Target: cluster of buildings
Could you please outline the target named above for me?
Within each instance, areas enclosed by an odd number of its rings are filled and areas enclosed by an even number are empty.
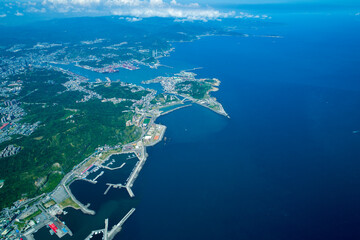
[[[0,239],[19,239],[20,235],[19,230],[17,230],[12,227],[16,220],[17,219],[21,216],[22,212],[19,208],[23,208],[26,212],[28,209],[30,213],[34,210],[30,208],[26,205],[32,200],[25,199],[21,199],[17,201],[16,201],[12,207],[10,208],[4,208],[0,213]]]
[[[162,135],[164,132],[164,126],[162,125],[153,124],[149,129],[143,138],[143,143],[144,141],[145,146],[156,144],[161,139]]]
[[[80,65],[78,66],[88,70],[93,71],[100,73],[114,73],[120,71],[118,70],[111,65],[102,67],[100,68],[93,67],[85,65]]]
[[[17,57],[0,58],[0,79],[4,79],[0,84],[0,96],[10,99],[22,91],[22,81],[8,81],[7,78],[12,75],[23,73],[27,68],[40,66],[49,70],[53,69],[68,75],[69,79],[64,85],[67,91],[77,91],[86,93],[84,97],[81,101],[84,102],[93,98],[102,99],[102,96],[97,93],[81,85],[89,80],[84,77],[63,69],[55,67],[51,64],[63,63],[68,64],[77,61],[82,61],[86,58],[78,57],[71,57],[71,46],[67,44],[59,44],[39,43],[31,48],[27,48],[23,45],[17,45],[8,49],[9,53],[18,53]],[[3,209],[0,214],[0,239],[19,239],[25,236],[30,236],[42,227],[47,226],[51,234],[55,234],[61,237],[72,232],[55,216],[63,212],[61,204],[70,197],[61,185],[52,192],[33,199],[21,199],[15,202],[12,207]],[[1,119],[0,130],[0,143],[11,139],[12,135],[16,134],[30,136],[40,124],[40,121],[34,124],[20,123],[20,119],[26,115],[25,111],[20,107],[20,103],[15,100],[6,100],[0,108]],[[134,116],[127,124],[135,124],[144,129],[143,141],[150,144],[159,140],[163,131],[160,127],[151,123],[150,119],[153,111],[151,101],[156,97],[156,91],[151,89],[146,89],[150,93],[138,100],[133,100],[133,107],[138,112]],[[133,70],[139,69],[139,65],[146,65],[151,67],[151,63],[146,63],[142,60],[136,60],[122,61],[116,64],[109,65],[107,70],[122,68]],[[0,158],[12,156],[18,153],[22,148],[14,145],[9,145],[0,152]],[[127,86],[131,88],[132,93],[145,90],[145,88],[137,86],[133,84],[121,83],[121,86]],[[105,146],[100,148],[95,151],[99,154],[104,151],[113,150],[122,147],[118,145],[116,146]],[[115,98],[109,98],[102,101],[110,101],[115,104],[127,99]],[[84,45],[100,43],[104,40],[97,40],[81,42]],[[160,57],[167,53],[156,51],[156,57]],[[148,51],[143,51],[143,56],[150,55],[150,50]],[[121,43],[112,47],[120,47],[126,43]],[[3,185],[5,180],[0,180],[0,189]],[[135,148],[139,148],[143,145],[139,143]],[[48,48],[55,48],[48,52]]]
[[[10,140],[12,135],[23,135],[28,136],[32,134],[41,122],[39,122],[32,124],[24,123],[20,123],[20,121],[26,114],[25,110],[20,107],[20,103],[14,99],[12,100],[7,100],[3,102],[4,107],[0,107],[0,119],[1,123],[0,128],[0,143]],[[7,150],[3,152],[2,157],[5,157],[15,155],[20,150],[15,147]],[[20,82],[16,84],[21,84]]]
[[[14,45],[5,51],[10,52],[11,52],[15,53],[23,50],[23,48],[27,45],[23,44],[16,44]]]
[[[138,63],[132,60],[130,61],[123,61],[118,63],[114,63],[100,67],[93,67],[85,65],[78,65],[78,66],[88,70],[93,71],[100,73],[112,73],[120,71],[117,69],[122,68],[130,70],[135,70],[139,69],[139,66],[135,63]]]
[[[188,82],[203,81],[207,79],[196,79],[196,74],[192,72],[182,71],[181,72],[171,77],[158,77],[154,79],[142,82],[143,84],[156,83],[160,83],[166,93],[172,93],[181,96],[201,105],[210,109],[220,114],[228,117],[228,115],[225,111],[220,103],[213,97],[207,97],[203,99],[199,100],[200,99],[195,99],[188,94],[180,94],[177,88],[179,83]],[[191,84],[188,84],[184,86],[183,85],[181,91],[185,92],[191,89]],[[211,79],[215,81],[214,86],[218,86],[220,82],[216,79]]]
[[[64,83],[63,86],[66,87],[66,91],[77,91],[82,92],[87,94],[79,101],[76,102],[84,102],[88,101],[93,98],[102,99],[102,96],[95,92],[91,90],[84,88],[86,87],[81,86],[82,81],[78,79],[76,80],[70,80]]]
[[[66,82],[62,85],[67,89],[64,91],[77,91],[82,92],[87,94],[79,101],[76,102],[84,102],[88,101],[93,98],[100,99],[103,97],[99,94],[80,85],[83,83],[87,83],[89,79],[85,77],[64,69],[56,67],[52,67],[54,70],[59,71],[67,75],[69,79],[70,80]]]
[[[22,199],[15,202],[11,208],[4,208],[0,213],[0,239],[18,240],[21,239],[33,239],[33,234],[46,225],[51,235],[57,235],[60,239],[67,234],[72,235],[71,230],[66,226],[65,222],[60,221],[57,215],[64,213],[63,208],[61,205],[69,196],[65,190],[61,187],[59,187],[50,194],[44,194],[32,199]]]
[[[175,50],[175,48],[171,48],[167,50],[163,50],[159,51],[157,49],[153,50],[152,51],[152,57],[155,58],[159,58],[166,57],[170,56],[170,53]]]
[[[126,122],[126,126],[130,126],[134,125],[136,126],[140,126],[142,118],[142,115],[138,114],[134,114],[132,118],[133,119],[131,119]],[[137,108],[136,109],[137,111]]]
[[[81,41],[81,44],[86,45],[91,45],[99,43],[103,43],[101,42],[105,41],[105,39],[101,39],[102,38],[98,39],[92,40]]]
[[[155,83],[160,83],[163,88],[165,92],[174,93],[176,92],[176,85],[179,83],[187,81],[196,81],[196,77],[195,79],[196,74],[191,72],[181,71],[181,72],[171,77],[163,77],[161,76],[151,80],[141,82],[144,84]]]
[[[34,45],[32,49],[46,49],[56,47],[62,47],[63,44],[48,43],[44,42],[40,43],[41,42],[37,43],[38,44]]]
[[[39,126],[40,122],[37,122],[33,124],[26,123],[8,122],[6,123],[4,123],[0,128],[0,143],[7,141],[11,139],[11,135],[19,135],[30,136],[35,130],[38,126]]]
[[[17,147],[13,145],[9,145],[6,147],[0,152],[0,158],[2,158],[12,156],[17,154],[21,149],[21,147]]]
[[[3,97],[8,98],[13,95],[18,95],[22,89],[22,82],[21,80],[15,81],[6,81],[6,80],[0,82],[0,97]],[[0,76],[1,74],[1,68],[0,70]]]
[[[97,39],[92,41],[83,41],[79,44],[61,43],[38,43],[33,46],[27,46],[22,44],[13,46],[5,50],[9,53],[8,56],[0,59],[0,78],[5,79],[11,75],[23,73],[28,67],[37,66],[44,66],[51,68],[51,64],[74,64],[78,66],[80,62],[97,61],[99,62],[105,59],[113,59],[113,63],[104,65],[100,68],[83,65],[84,68],[97,72],[106,73],[117,72],[119,68],[122,68],[130,70],[136,70],[141,65],[147,66],[151,68],[157,68],[160,64],[157,59],[169,55],[173,48],[166,50],[154,50],[152,53],[150,49],[144,49],[139,45],[135,47],[122,46],[128,44],[126,41],[118,44],[108,45],[103,44],[98,46],[90,46],[90,45],[103,43],[105,39]],[[122,59],[120,55],[113,53],[105,54],[104,51],[99,51],[99,54],[93,55],[91,50],[95,48],[107,50],[126,50],[122,54],[127,57]],[[154,61],[148,61],[152,55],[156,60]],[[80,50],[81,54],[77,54],[81,45],[84,49]],[[72,52],[73,47],[75,47]]]
[[[0,58],[0,79],[6,79],[11,76],[24,73],[26,69],[32,66],[39,65],[44,62],[48,62],[56,60],[56,54],[54,53],[49,54],[41,51],[45,50],[33,49],[34,48],[24,49],[17,46],[17,48],[12,47],[6,51],[16,53],[16,57],[14,53],[14,55]],[[21,53],[17,53],[23,50],[28,50]],[[6,54],[9,55],[11,54]]]
[[[19,119],[26,115],[26,114],[23,108],[21,108],[17,103],[15,104],[7,105],[7,107],[0,107],[1,123],[3,124],[14,120]],[[16,100],[12,100],[14,101],[6,101],[5,104],[5,106],[7,102],[16,102]]]
[[[151,102],[155,97],[157,92],[156,90],[150,89],[145,89],[150,92],[139,100],[135,101],[135,104],[134,102],[133,107],[140,107],[147,110],[150,110],[152,105]]]
[[[114,98],[116,97],[112,98],[105,98],[100,102],[112,102],[113,104],[117,104],[125,100],[126,99],[118,98]]]

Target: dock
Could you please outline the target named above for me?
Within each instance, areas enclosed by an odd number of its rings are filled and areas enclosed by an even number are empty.
[[[83,205],[80,201],[78,201],[74,195],[73,195],[71,191],[68,187],[68,186],[63,185],[64,188],[73,201],[80,206],[81,211],[86,214],[93,215],[95,215],[95,211],[88,208],[89,204],[87,206]]]
[[[141,149],[141,154],[139,157],[139,161],[136,166],[131,173],[130,177],[129,177],[125,186],[129,193],[130,197],[136,197],[131,189],[132,186],[143,166],[146,160],[146,154],[144,145]]]
[[[121,184],[115,184],[107,183],[105,184],[109,186],[108,187],[104,193],[105,196],[112,187],[117,188],[125,188],[127,187]]]
[[[113,226],[113,228],[108,232],[108,236],[104,236],[106,237],[104,239],[108,240],[112,240],[115,236],[117,233],[121,231],[122,226],[126,221],[133,213],[136,209],[134,208],[132,208],[121,220],[117,225]]]
[[[130,197],[135,197],[135,196],[131,188],[130,187],[126,187],[126,189],[128,192]]]
[[[113,168],[107,167],[109,166],[101,165],[100,167],[110,170],[115,170],[120,169],[127,163],[122,163],[122,165],[118,167]]]
[[[93,181],[97,183],[97,181],[96,180],[105,173],[103,172],[105,171],[101,171],[101,173],[96,176],[93,180]]]
[[[103,239],[104,237],[104,240],[108,240],[108,219],[105,219],[105,224],[104,235]]]
[[[122,226],[126,221],[133,213],[136,209],[134,208],[132,208],[120,221],[118,224],[114,225],[110,231],[108,231],[108,219],[105,219],[105,227],[104,229],[96,230],[92,231],[85,240],[90,240],[93,236],[94,235],[99,234],[103,234],[103,240],[112,240],[116,235],[116,234],[120,232],[122,228]]]
[[[167,111],[166,112],[162,112],[161,115],[165,115],[172,112],[180,109],[183,108],[192,106],[192,104],[186,104],[188,105],[183,105]],[[183,102],[184,98],[183,100],[180,102]]]

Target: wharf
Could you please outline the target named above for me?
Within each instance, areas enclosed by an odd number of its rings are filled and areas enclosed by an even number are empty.
[[[165,115],[172,112],[180,109],[183,108],[192,106],[192,104],[186,104],[188,105],[183,105],[178,107],[165,112],[161,113],[161,115]]]
[[[108,167],[108,166],[103,165],[99,166],[108,170],[115,170],[120,169],[127,163],[122,163],[122,165],[118,167],[112,168]]]
[[[105,196],[111,188],[111,187],[118,188],[125,188],[127,187],[121,184],[114,184],[109,183],[105,184],[109,186],[108,187],[104,193]]]
[[[90,240],[93,236],[94,235],[99,234],[103,234],[103,240],[111,240],[121,231],[122,227],[122,226],[126,221],[134,212],[137,209],[133,208],[120,220],[120,221],[118,224],[114,225],[112,229],[109,232],[108,229],[108,219],[105,219],[105,227],[104,229],[96,230],[92,231],[85,240]]]
[[[108,236],[105,236],[104,240],[105,239],[112,240],[115,236],[117,233],[121,231],[122,226],[126,221],[133,213],[136,209],[134,208],[132,208],[121,220],[117,225],[113,226],[113,228],[108,232]]]
[[[86,214],[93,215],[95,215],[95,211],[90,209],[88,209],[89,203],[87,206],[83,205],[80,201],[78,201],[74,195],[73,195],[71,191],[68,187],[68,186],[63,185],[65,186],[63,186],[66,191],[73,201],[80,206],[81,211]]]

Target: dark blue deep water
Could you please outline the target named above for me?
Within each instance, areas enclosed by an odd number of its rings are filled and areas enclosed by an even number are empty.
[[[350,11],[286,13],[285,9],[280,13],[274,13],[270,24],[247,28],[243,31],[250,34],[249,38],[231,37],[210,37],[191,43],[175,44],[176,50],[163,64],[170,65],[178,63],[204,69],[196,71],[202,77],[216,77],[222,81],[219,91],[214,94],[232,118],[228,119],[200,106],[184,108],[159,118],[157,122],[167,125],[166,141],[148,149],[149,157],[133,188],[136,198],[136,211],[125,224],[123,230],[115,239],[138,240],[145,239],[200,240],[236,239],[253,240],[307,240],[311,239],[342,240],[360,239],[360,131],[360,85],[360,17]],[[127,196],[114,190],[103,204],[95,200],[89,200],[101,214],[92,226],[101,226],[106,212],[112,211],[123,215],[119,208],[126,206],[126,212],[132,202],[118,203]],[[70,212],[72,219],[87,220],[78,213]],[[279,38],[262,37],[267,34],[283,36]],[[87,194],[73,192],[81,197]],[[104,191],[104,186],[98,192]]]
[[[168,141],[149,149],[149,159],[133,189],[141,200],[136,213],[129,219],[123,231],[116,239],[208,239],[238,239],[275,240],[298,239],[360,239],[360,134],[352,131],[360,130],[360,19],[349,13],[338,12],[330,14],[316,13],[297,13],[274,15],[273,26],[249,30],[258,35],[281,35],[281,39],[258,37],[241,38],[231,37],[206,38],[196,42],[178,44],[172,59],[203,67],[198,73],[203,77],[216,77],[223,81],[219,91],[215,95],[231,116],[230,121],[201,107],[185,108],[161,118],[157,121],[168,126],[166,134]]]

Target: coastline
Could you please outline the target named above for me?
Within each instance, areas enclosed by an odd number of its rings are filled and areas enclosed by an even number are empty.
[[[97,149],[95,152],[78,164],[66,175],[64,177],[60,183],[55,189],[62,187],[70,198],[79,208],[70,205],[62,207],[64,211],[68,206],[77,210],[80,209],[82,213],[89,215],[96,215],[95,211],[90,209],[90,204],[85,205],[78,200],[73,194],[70,188],[71,183],[77,180],[84,180],[93,184],[98,182],[85,179],[81,179],[80,177],[83,171],[85,171],[93,166],[107,168],[101,165],[114,155],[117,155],[129,153],[135,153],[139,160],[133,170],[130,174],[125,186],[117,186],[126,188],[127,191],[130,197],[134,197],[135,195],[132,190],[133,185],[141,171],[147,159],[146,147],[153,146],[155,145],[163,139],[166,128],[166,126],[163,126],[164,128],[161,135],[158,140],[150,144],[143,144],[144,130],[142,127],[142,134],[139,139],[130,143],[126,144],[121,147],[119,145],[115,147],[115,149],[104,153],[105,157],[104,159],[102,155],[98,155]],[[157,115],[151,114],[151,123],[153,124],[159,116],[165,115],[179,109],[191,106],[195,103],[211,110],[214,112],[224,116],[230,118],[223,108],[221,104],[216,101],[216,98],[210,96],[210,92],[214,92],[219,90],[217,87],[221,84],[220,80],[214,78],[215,82],[210,90],[207,91],[208,98],[202,100],[194,99],[186,95],[176,93],[176,94],[185,98],[182,101],[189,99],[192,103],[175,108],[168,111],[156,114]],[[138,143],[138,142],[142,142],[140,153],[137,151],[132,151],[124,150],[125,147]],[[205,101],[213,101],[221,108],[218,110],[214,109],[206,105]],[[190,69],[193,70],[202,69],[200,68],[202,67]],[[193,41],[200,39],[198,38]],[[204,101],[204,103],[200,102]]]
[[[108,188],[104,194],[106,194],[112,188],[125,188],[129,194],[130,198],[136,197],[132,190],[132,188],[143,167],[146,162],[148,155],[145,148],[153,146],[162,141],[166,130],[166,126],[157,124],[155,125],[161,128],[161,133],[156,141],[152,142],[148,144],[144,144],[141,137],[137,143],[138,148],[135,149],[112,153],[103,159],[98,159],[92,164],[101,167],[105,167],[101,164],[113,157],[111,156],[125,154],[134,153],[139,160],[132,170],[127,180],[125,185],[119,184],[108,183]],[[75,181],[85,180],[78,177],[76,177],[67,183],[66,190],[71,198],[75,203],[79,205],[78,209],[73,206],[65,206],[64,209],[71,207],[77,210],[80,209],[84,214],[93,215],[95,214],[95,211],[89,209],[89,204],[85,205],[80,202],[72,193],[69,185]],[[116,231],[112,232],[112,238],[121,231],[121,227],[118,227]],[[128,146],[132,146],[135,143],[131,143],[124,145],[122,149]],[[127,218],[122,221],[120,225],[124,224]],[[87,166],[86,162],[84,162],[83,168]],[[95,181],[91,183],[96,184]],[[110,231],[109,233],[109,240],[110,238]],[[155,117],[154,121],[157,119]],[[92,159],[90,157],[89,161]],[[99,161],[99,163],[96,162]]]
[[[146,162],[148,155],[146,151],[146,147],[151,147],[162,141],[167,127],[159,124],[154,124],[158,117],[165,115],[179,109],[191,106],[195,103],[211,110],[219,114],[229,118],[228,114],[224,110],[221,104],[217,102],[215,98],[210,96],[209,93],[214,89],[210,89],[207,94],[209,98],[202,100],[194,99],[189,96],[181,94],[176,94],[184,98],[181,102],[187,99],[191,102],[188,104],[179,106],[168,111],[151,115],[151,126],[161,129],[160,134],[157,139],[147,143],[145,143],[145,136],[151,127],[141,127],[142,133],[138,140],[132,142],[121,146],[119,145],[116,146],[107,151],[96,151],[73,168],[71,172],[66,175],[56,189],[63,188],[72,201],[77,207],[71,205],[67,205],[62,207],[63,212],[68,207],[79,210],[84,214],[91,215],[97,214],[94,210],[90,209],[90,204],[84,204],[75,197],[70,188],[70,185],[77,180],[81,180],[89,182],[93,184],[97,183],[96,179],[101,176],[103,172],[97,175],[95,179],[91,180],[82,177],[82,174],[94,166],[97,167],[107,169],[114,170],[102,164],[112,157],[112,156],[125,154],[134,153],[139,160],[134,167],[124,185],[121,184],[107,183],[108,187],[104,194],[106,195],[111,188],[125,188],[132,199],[135,195],[132,188],[143,167]],[[206,100],[215,102],[220,108],[219,110],[214,109],[206,105]],[[220,81],[218,79],[214,85],[218,86],[220,85]],[[171,104],[165,107],[168,107],[177,104]],[[116,168],[117,169],[122,167],[123,165]]]

